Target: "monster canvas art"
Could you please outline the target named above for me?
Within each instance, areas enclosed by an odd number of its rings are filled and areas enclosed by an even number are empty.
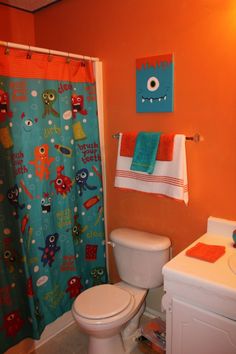
[[[168,54],[166,55],[162,55],[146,58],[136,59],[136,108],[137,112],[173,112],[173,54]]]

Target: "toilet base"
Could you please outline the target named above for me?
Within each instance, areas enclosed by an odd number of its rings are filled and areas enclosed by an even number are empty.
[[[89,337],[88,350],[88,354],[124,354],[126,353],[124,348],[122,339],[120,334],[118,334],[108,338],[99,338],[91,336]]]
[[[138,338],[141,334],[141,330],[139,329],[140,319],[144,311],[145,307],[145,302],[144,302],[135,316],[130,320],[126,326],[121,332],[125,350],[126,353],[130,353],[137,345],[136,338]]]

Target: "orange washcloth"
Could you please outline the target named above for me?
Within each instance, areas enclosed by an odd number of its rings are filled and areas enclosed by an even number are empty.
[[[213,263],[221,257],[225,252],[225,247],[223,246],[217,245],[213,245],[205,244],[201,242],[199,242],[194,246],[186,251],[186,255],[192,257],[197,258],[201,260],[207,261]]]
[[[158,148],[156,160],[163,161],[172,161],[173,159],[173,154],[174,138],[175,134],[161,134],[160,140]],[[120,155],[126,157],[133,157],[136,143],[136,139],[138,134],[137,132],[129,132],[127,133],[123,133],[122,138],[120,151]]]

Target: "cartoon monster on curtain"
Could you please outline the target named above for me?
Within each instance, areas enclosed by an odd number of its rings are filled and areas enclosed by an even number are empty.
[[[95,81],[92,62],[71,60],[70,64],[60,57],[54,57],[52,61],[48,61],[47,55],[33,54],[32,59],[27,59],[25,51],[13,50],[5,56],[4,49],[0,47],[0,307],[0,354],[26,337],[39,338],[45,326],[70,309],[73,302],[79,293],[90,287],[107,281],[105,255],[102,178]]]

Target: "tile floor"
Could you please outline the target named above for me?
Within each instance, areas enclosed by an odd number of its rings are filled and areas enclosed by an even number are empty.
[[[87,346],[88,340],[87,336],[79,331],[77,324],[73,324],[67,328],[52,339],[33,352],[31,354],[87,354]],[[132,354],[141,354],[142,352],[137,348],[132,351]],[[143,315],[142,322],[147,321],[147,317],[146,319]]]
[[[87,354],[86,347],[87,349],[87,336],[80,332],[79,332],[77,324],[73,324],[68,327],[62,332],[57,335],[33,352],[32,354]]]

